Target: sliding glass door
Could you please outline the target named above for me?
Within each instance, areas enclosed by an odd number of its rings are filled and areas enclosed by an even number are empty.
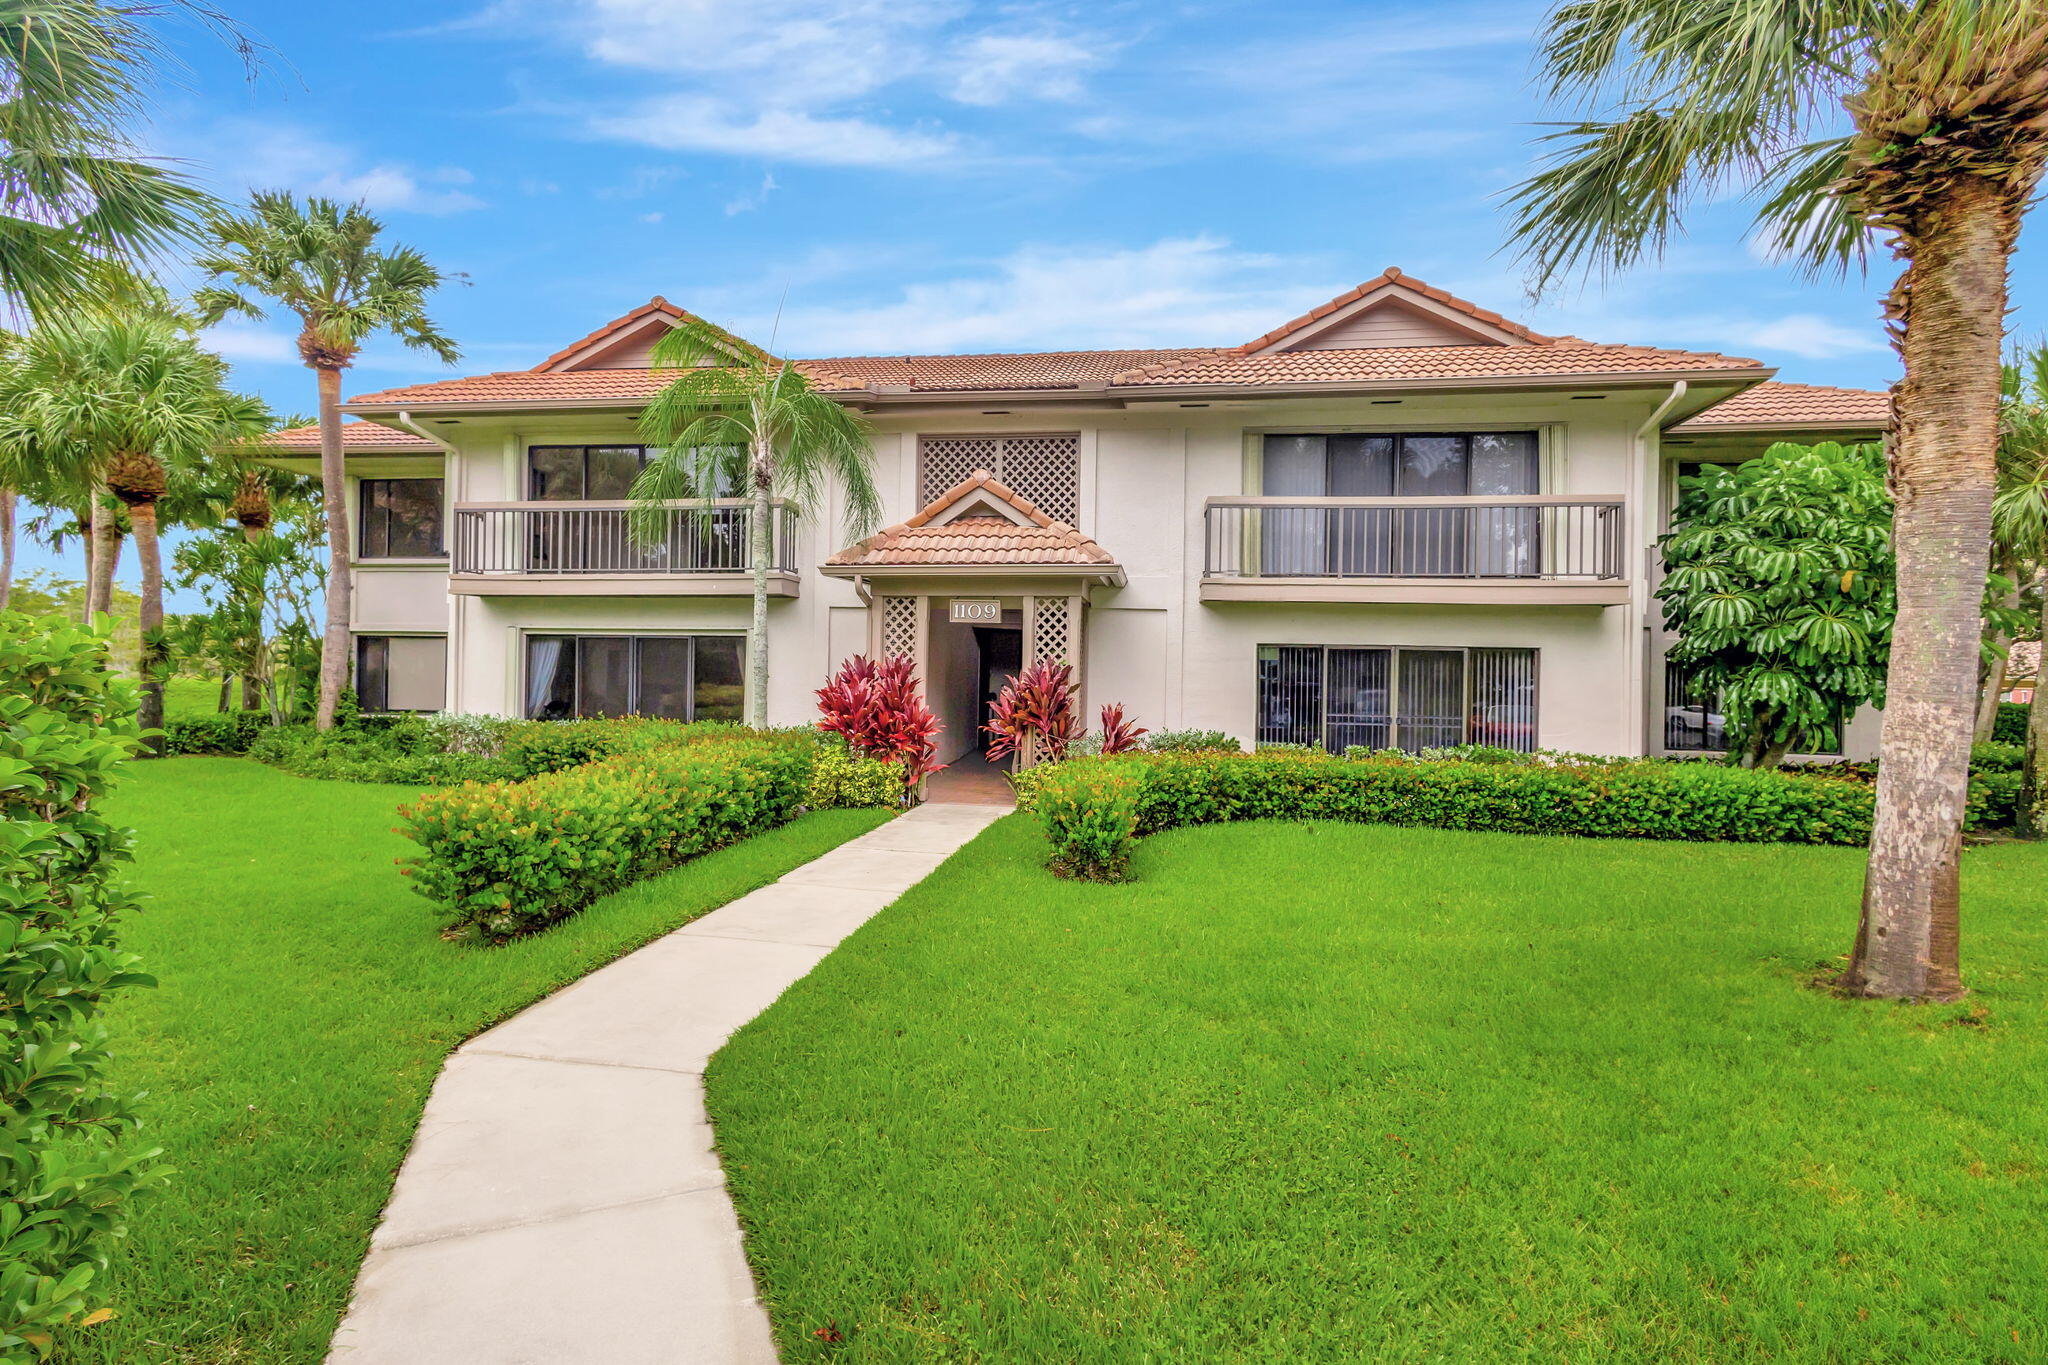
[[[736,636],[528,635],[525,712],[529,719],[560,719],[636,715],[686,720],[738,720],[743,712],[743,640]]]
[[[1258,743],[1315,745],[1340,754],[1349,748],[1421,750],[1475,742],[1529,752],[1536,748],[1536,651],[1529,649],[1263,646],[1258,650]]]

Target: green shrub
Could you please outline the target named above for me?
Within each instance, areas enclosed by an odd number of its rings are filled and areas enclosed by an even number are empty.
[[[2025,749],[2024,744],[1993,741],[1972,745],[1970,759],[1970,769],[1972,773],[1983,773],[2017,771],[2023,766]]]
[[[514,782],[476,783],[429,794],[400,809],[401,831],[420,845],[418,853],[400,862],[420,893],[447,910],[450,934],[495,943],[542,929],[582,909],[597,897],[658,871],[789,819],[805,797],[816,742],[729,730],[696,742],[635,749],[602,760]]]
[[[444,785],[462,781],[496,779],[506,775],[506,765],[499,759],[481,755],[444,752],[430,745],[418,723],[408,718],[380,728],[339,727],[321,734],[306,723],[265,729],[249,747],[248,756],[303,777],[315,779],[417,785]]]
[[[1142,770],[1114,759],[1060,764],[1066,771],[1060,778],[1041,784],[1036,794],[1036,810],[1054,851],[1049,865],[1060,875],[1082,880],[1119,882],[1126,877],[1139,821],[1139,802],[1144,786]]]
[[[247,752],[251,744],[269,724],[269,714],[259,711],[223,712],[171,718],[166,721],[160,749],[161,757],[185,754],[238,755]]]
[[[1113,770],[1135,787],[1135,836],[1186,825],[1245,819],[1321,819],[1522,833],[1681,840],[1855,844],[1868,842],[1873,795],[1866,785],[1709,764],[1638,761],[1610,766],[1534,765],[1334,758],[1326,754],[1262,750],[1253,755],[1183,754],[1068,761],[1039,780],[1032,803],[1053,845],[1052,866],[1091,869],[1091,876],[1118,865],[1127,854],[1103,843],[1120,825],[1124,785],[1104,782],[1102,775]],[[1099,820],[1082,808],[1093,804],[1111,806]]]
[[[140,748],[134,686],[107,673],[105,640],[64,620],[0,612],[0,1362],[42,1359],[55,1333],[93,1312],[110,1242],[125,1234],[125,1206],[132,1195],[164,1178],[154,1152],[137,1147],[134,1103],[106,1086],[107,1032],[99,1011],[110,992],[151,983],[117,941],[117,920],[136,903],[119,874],[130,858],[131,832],[108,823],[97,808],[119,765]]]
[[[2012,744],[2024,744],[2029,723],[2031,703],[2000,703],[1994,723],[1992,737],[1993,741]]]
[[[2023,774],[2016,770],[1974,772],[1970,778],[1966,803],[1964,826],[1966,830],[1976,831],[2013,828],[2017,821]]]
[[[905,791],[901,766],[848,752],[841,746],[822,745],[812,764],[805,802],[810,809],[819,810],[841,807],[871,807],[892,808],[902,805]]]
[[[688,733],[701,738],[743,732],[741,728],[711,721],[687,727],[680,721],[638,717],[624,717],[566,721],[527,721],[510,724],[502,739],[498,757],[503,760],[506,777],[524,778],[575,767],[626,752],[678,741]]]
[[[1143,751],[1156,753],[1179,752],[1242,752],[1242,746],[1236,738],[1224,732],[1197,730],[1161,730],[1151,732],[1142,741]]]

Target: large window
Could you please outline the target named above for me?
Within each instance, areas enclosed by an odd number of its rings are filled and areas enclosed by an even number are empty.
[[[444,636],[360,636],[356,640],[356,689],[360,705],[367,711],[441,711],[445,705],[446,681],[446,642]]]
[[[525,714],[532,719],[563,719],[600,716],[643,715],[685,720],[739,720],[743,714],[743,639],[731,636],[528,635]]]
[[[1261,572],[1274,576],[1513,576],[1534,572],[1539,562],[1540,512],[1528,507],[1269,507],[1261,520]],[[1263,438],[1261,495],[1279,498],[1521,497],[1539,491],[1537,433],[1523,432],[1366,434],[1274,434]]]
[[[403,558],[438,558],[445,554],[443,538],[443,480],[438,478],[412,478],[404,479],[363,479],[359,485],[359,559]]]
[[[1340,753],[1349,748],[1421,750],[1465,743],[1486,744],[1528,752],[1537,747],[1537,651],[1526,649],[1261,646],[1258,651],[1257,742],[1307,744]]]
[[[543,501],[622,501],[629,498],[632,484],[658,449],[639,445],[530,446],[528,453],[530,498]],[[721,477],[716,486],[699,496],[729,497],[734,489],[729,477]]]

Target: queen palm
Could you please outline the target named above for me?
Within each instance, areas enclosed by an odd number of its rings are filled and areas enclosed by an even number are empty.
[[[741,487],[750,502],[748,564],[753,579],[746,720],[751,727],[766,727],[768,664],[767,611],[774,500],[780,495],[806,511],[817,508],[828,482],[837,482],[843,499],[845,525],[852,539],[867,534],[879,519],[880,499],[874,480],[870,428],[861,416],[813,388],[801,370],[700,319],[686,317],[655,344],[652,364],[673,376],[642,413],[641,432],[658,450],[632,486],[634,535],[644,544],[662,539],[676,501],[707,500],[723,487]]]
[[[412,247],[378,245],[383,225],[362,207],[315,196],[301,204],[290,192],[254,193],[248,213],[218,216],[210,226],[211,249],[196,262],[212,282],[194,293],[194,303],[206,323],[234,314],[261,319],[266,299],[298,317],[297,345],[303,361],[316,375],[321,443],[321,473],[329,549],[325,621],[316,727],[330,728],[348,667],[351,580],[340,413],[341,377],[371,336],[388,331],[408,347],[429,351],[448,364],[459,358],[459,350],[425,313],[426,296],[448,278]]]
[[[163,578],[157,512],[174,479],[200,469],[220,444],[262,431],[269,416],[260,402],[226,389],[227,366],[219,357],[201,349],[173,317],[147,314],[41,326],[25,336],[5,393],[0,393],[10,427],[31,433],[45,451],[68,450],[86,467],[68,477],[104,486],[126,509],[140,564],[143,679],[140,719],[145,728],[163,724],[162,676]]]
[[[1895,492],[1899,606],[1890,661],[1875,822],[1858,937],[1843,984],[1853,994],[1938,999],[1960,994],[1957,861],[1966,785],[1982,595],[1986,583],[2008,261],[2048,150],[2048,11],[2039,0],[1573,0],[1554,13],[1541,58],[1553,95],[1600,106],[1552,134],[1548,163],[1514,192],[1514,234],[1539,289],[1574,267],[1621,269],[1657,254],[1696,203],[1732,185],[1758,192],[1758,223],[1769,244],[1814,271],[1858,261],[1873,233],[1885,237],[1906,265],[1885,309],[1906,374],[1895,390],[1889,476]]]

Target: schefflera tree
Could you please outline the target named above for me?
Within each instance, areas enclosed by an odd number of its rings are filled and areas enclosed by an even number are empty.
[[[1672,661],[1695,665],[1698,684],[1718,695],[1733,754],[1744,767],[1775,767],[1865,704],[1882,705],[1896,594],[1891,535],[1892,510],[1880,447],[1781,443],[1739,466],[1709,466],[1683,484],[1672,531],[1659,540],[1667,572],[1659,592],[1667,628],[1677,637],[1668,652]]]
[[[124,1235],[130,1198],[164,1177],[156,1153],[138,1141],[135,1104],[107,1083],[108,1033],[100,1012],[108,995],[152,983],[118,941],[118,921],[136,902],[122,873],[131,855],[132,834],[108,820],[99,806],[120,764],[141,748],[135,685],[108,672],[104,637],[62,619],[0,612],[0,1359],[42,1358],[66,1333],[106,1316],[101,1283],[111,1242]]]

